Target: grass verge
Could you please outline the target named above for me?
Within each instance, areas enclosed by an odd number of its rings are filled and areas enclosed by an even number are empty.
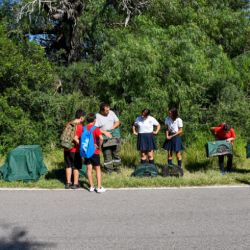
[[[205,142],[201,139],[193,143],[192,146],[186,148],[183,154],[184,174],[184,178],[166,177],[160,176],[151,178],[150,177],[140,178],[131,177],[131,173],[134,171],[134,167],[138,164],[139,156],[138,152],[135,149],[135,144],[132,137],[124,140],[121,155],[123,163],[121,174],[107,174],[103,173],[103,186],[109,188],[140,187],[171,187],[192,186],[215,185],[223,185],[246,184],[250,185],[250,159],[245,159],[245,142],[239,139],[234,149],[234,171],[223,176],[221,176],[218,168],[217,158],[206,158],[204,147]],[[30,188],[64,188],[64,182],[65,178],[63,160],[63,151],[58,149],[44,155],[44,161],[48,169],[48,173],[40,178],[37,182],[24,182],[20,181],[14,182],[5,182],[4,180],[0,180],[0,187],[13,187],[17,188],[21,187]],[[166,161],[166,152],[160,148],[155,154],[155,160],[160,172]],[[80,177],[80,185],[86,189],[88,186],[88,180],[84,177]],[[0,158],[1,164],[5,161],[5,155]]]

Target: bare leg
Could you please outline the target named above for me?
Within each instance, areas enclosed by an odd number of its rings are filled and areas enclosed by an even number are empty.
[[[140,152],[141,162],[142,164],[146,163],[147,157],[146,151],[142,151]]]
[[[92,170],[92,165],[90,164],[88,165],[87,166],[87,171],[88,179],[90,187],[94,187],[93,179]]]
[[[176,156],[178,163],[178,165],[181,169],[182,167],[182,158],[181,151],[177,152],[176,151]]]
[[[95,167],[96,171],[97,183],[98,189],[100,189],[102,185],[101,184],[101,170],[100,166],[97,166]]]
[[[168,163],[168,164],[172,164],[172,160],[173,156],[172,155],[172,151],[168,151],[167,157]]]
[[[153,160],[154,158],[154,151],[152,150],[147,152],[148,158],[149,160]]]
[[[148,159],[150,164],[154,164],[154,151],[152,150],[147,152]]]
[[[72,169],[73,168],[70,167],[66,168],[66,183],[71,183],[71,181]]]
[[[180,151],[178,152],[176,152],[176,157],[178,161],[181,160],[182,160],[182,156]]]
[[[79,170],[78,169],[74,169],[73,171],[74,181],[74,185],[78,185],[79,183]]]

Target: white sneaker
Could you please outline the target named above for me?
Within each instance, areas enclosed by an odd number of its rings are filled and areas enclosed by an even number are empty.
[[[95,191],[95,187],[90,187],[89,190],[89,192],[94,192]]]
[[[101,188],[97,188],[96,191],[98,193],[102,193],[106,192],[106,188],[105,190],[102,186]]]

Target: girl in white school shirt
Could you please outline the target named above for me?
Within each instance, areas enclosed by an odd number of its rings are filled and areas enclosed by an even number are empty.
[[[181,152],[183,148],[182,140],[180,136],[182,134],[183,130],[183,123],[182,119],[178,117],[178,110],[175,108],[173,108],[169,110],[169,114],[167,118],[165,119],[166,131],[166,139],[163,148],[168,151],[168,156],[167,154],[168,160],[168,165],[172,165],[173,152],[175,152],[179,167],[182,167],[182,159]]]
[[[150,110],[148,109],[144,109],[141,114],[141,116],[138,116],[135,121],[133,127],[133,134],[138,136],[137,139],[137,148],[140,152],[141,162],[142,164],[146,163],[147,157],[150,164],[154,164],[154,150],[157,149],[155,141],[154,135],[158,134],[158,133],[160,129],[160,125],[159,123],[154,117],[150,116]]]

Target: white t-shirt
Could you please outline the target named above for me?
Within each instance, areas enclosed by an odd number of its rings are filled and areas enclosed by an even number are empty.
[[[177,133],[180,127],[181,129],[183,126],[183,122],[181,118],[177,118],[174,122],[172,119],[173,118],[167,117],[165,120],[165,125],[168,126],[168,131],[169,129],[170,133]]]
[[[119,120],[115,113],[111,110],[110,110],[107,116],[103,116],[102,114],[98,113],[96,115],[96,121],[95,126],[99,127],[100,129],[105,131],[110,130],[112,129],[115,122],[119,121]]]
[[[138,116],[135,121],[134,124],[134,125],[138,127],[138,133],[151,133],[153,132],[153,128],[154,126],[158,126],[159,124],[159,123],[154,117],[150,116],[149,116],[145,119],[142,118],[142,116]]]

